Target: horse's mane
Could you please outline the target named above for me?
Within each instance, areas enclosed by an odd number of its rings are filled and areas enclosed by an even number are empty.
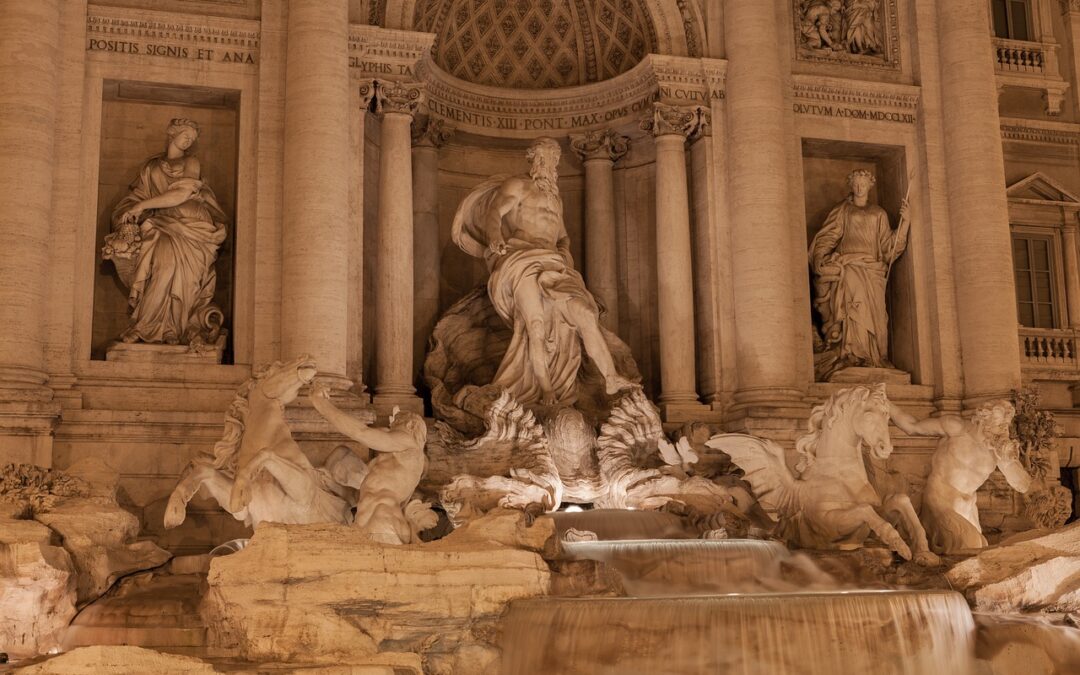
[[[254,371],[252,377],[245,382],[238,388],[233,401],[225,414],[225,421],[223,437],[213,446],[213,467],[229,475],[235,475],[236,467],[236,454],[244,433],[246,416],[249,408],[248,397],[261,380],[282,366],[281,362],[275,362]]]
[[[797,474],[802,475],[816,460],[819,440],[823,432],[829,430],[837,420],[849,414],[854,406],[862,406],[866,404],[876,404],[887,410],[888,403],[885,393],[884,387],[856,386],[835,392],[824,403],[814,407],[807,423],[807,434],[799,438],[795,443],[798,459],[795,469]]]

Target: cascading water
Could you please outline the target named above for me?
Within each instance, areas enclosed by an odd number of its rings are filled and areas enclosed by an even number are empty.
[[[884,675],[968,674],[974,671],[974,624],[966,602],[961,595],[950,592],[858,591],[854,592],[750,594],[662,598],[549,598],[514,602],[505,621],[503,671],[506,675],[683,675],[713,673],[748,675],[834,675],[848,673]]]
[[[919,675],[930,673],[965,675],[974,672],[974,622],[965,600],[957,593],[942,591],[841,590],[804,554],[790,552],[779,542],[755,540],[629,539],[625,537],[664,530],[679,538],[686,535],[664,517],[640,512],[555,514],[560,534],[571,529],[599,534],[599,541],[562,541],[563,556],[574,559],[596,560],[616,570],[628,597],[540,598],[513,602],[503,624],[503,674],[510,675],[685,675],[703,673],[733,673],[741,675]]]

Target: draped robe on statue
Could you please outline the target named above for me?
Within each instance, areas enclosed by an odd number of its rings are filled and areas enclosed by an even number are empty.
[[[835,366],[853,365],[879,367],[888,367],[888,317],[885,297],[886,285],[890,266],[903,251],[903,244],[898,245],[896,232],[890,228],[887,213],[878,205],[856,206],[849,198],[834,208],[811,243],[809,255],[816,276],[814,305],[822,317],[823,351],[837,351],[837,362],[829,366],[823,375],[830,375]],[[822,270],[822,265],[834,264],[839,267],[839,275]]]
[[[113,211],[114,230],[118,227],[124,213],[142,201],[181,189],[189,194],[184,202],[174,207],[153,209],[143,224],[141,245],[129,285],[129,303],[133,308],[132,323],[126,334],[148,343],[161,343],[171,338],[189,344],[205,327],[205,312],[211,308],[216,284],[215,263],[219,248],[226,236],[226,218],[211,188],[199,179],[185,176],[183,165],[174,169],[163,155],[156,155],[145,162],[127,195]]]
[[[540,290],[545,336],[546,365],[555,398],[562,405],[572,404],[577,396],[577,376],[582,360],[582,347],[577,329],[566,320],[565,304],[577,298],[598,314],[600,310],[581,277],[561,251],[540,247],[532,242],[509,236],[504,223],[504,235],[509,251],[504,255],[495,255],[488,248],[488,240],[483,227],[483,218],[507,175],[498,175],[482,183],[467,196],[459,208],[452,227],[453,241],[468,254],[485,260],[489,271],[488,294],[497,314],[513,328],[513,336],[492,383],[506,390],[523,404],[540,400],[542,393],[540,382],[533,370],[528,351],[527,318],[515,309],[515,291],[521,283],[535,283]]]

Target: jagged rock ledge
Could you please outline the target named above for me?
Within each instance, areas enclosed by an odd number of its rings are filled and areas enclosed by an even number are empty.
[[[203,607],[209,644],[252,661],[373,664],[383,660],[400,668],[411,658],[423,662],[424,672],[478,675],[497,669],[497,622],[510,600],[548,594],[552,575],[539,552],[549,545],[555,528],[544,519],[529,527],[520,512],[499,511],[479,519],[438,542],[401,546],[373,543],[349,526],[260,524],[250,544],[241,552],[213,560],[208,579],[209,588]]]

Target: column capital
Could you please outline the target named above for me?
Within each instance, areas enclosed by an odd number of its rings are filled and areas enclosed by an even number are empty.
[[[444,120],[427,116],[420,116],[415,119],[412,128],[412,147],[426,147],[439,148],[443,145],[452,137],[456,130],[453,126],[446,124]]]
[[[366,107],[374,100],[374,112],[378,115],[389,113],[400,113],[412,116],[418,111],[423,95],[423,85],[417,82],[398,82],[374,79],[361,83],[360,88],[361,103]]]
[[[1075,13],[1076,14],[1080,14],[1080,0],[1060,0],[1061,10],[1063,14],[1067,15]]]
[[[689,137],[690,141],[695,141],[701,138],[712,136],[712,127],[711,110],[703,107],[698,109],[698,122],[694,129],[690,132]]]
[[[631,139],[610,129],[588,131],[584,134],[575,134],[570,136],[570,145],[582,162],[598,159],[608,160],[613,163],[618,161],[628,152]]]
[[[640,126],[644,131],[651,131],[655,137],[670,135],[680,135],[686,138],[695,132],[701,123],[701,114],[702,108],[674,106],[661,103],[653,103],[653,117],[643,120]]]

